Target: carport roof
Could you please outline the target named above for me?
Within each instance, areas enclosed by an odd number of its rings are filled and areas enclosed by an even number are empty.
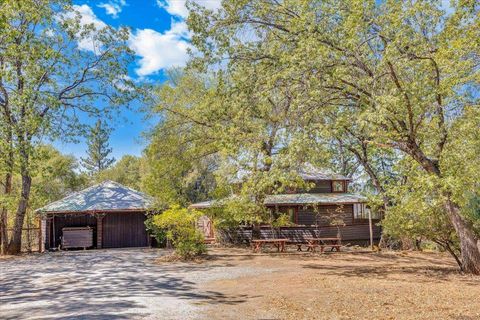
[[[153,198],[145,194],[112,181],[105,181],[101,183],[72,194],[60,200],[56,201],[36,210],[36,212],[44,213],[55,212],[85,212],[108,211],[137,210],[146,210],[150,208],[154,202]]]

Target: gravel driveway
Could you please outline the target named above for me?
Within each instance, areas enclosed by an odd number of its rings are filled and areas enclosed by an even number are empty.
[[[272,270],[256,268],[233,268],[227,265],[213,262],[204,264],[168,263],[160,264],[154,263],[155,259],[166,253],[163,249],[112,249],[38,254],[0,261],[0,319],[162,319],[201,319],[203,315],[202,310],[216,304],[234,305],[246,301],[244,296],[226,296],[220,292],[200,290],[201,284],[213,280],[233,278]]]

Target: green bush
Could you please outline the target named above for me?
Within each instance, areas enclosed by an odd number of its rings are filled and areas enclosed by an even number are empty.
[[[206,248],[203,235],[196,227],[196,221],[202,214],[198,211],[182,208],[177,205],[172,206],[161,214],[153,217],[153,224],[157,227],[166,231],[166,236],[172,243],[177,254],[183,258],[188,259],[206,252]]]
[[[166,230],[158,227],[154,222],[154,219],[155,215],[147,218],[145,222],[146,229],[148,233],[154,237],[157,243],[157,246],[161,247],[165,247],[167,238],[166,235]]]

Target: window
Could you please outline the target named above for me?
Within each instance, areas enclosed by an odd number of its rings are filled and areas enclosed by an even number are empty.
[[[335,192],[345,192],[345,185],[344,181],[332,181],[332,191]]]
[[[371,214],[371,219],[374,220],[378,220],[381,218],[381,214],[377,211],[373,211],[369,208],[365,205],[367,204],[358,203],[353,205],[354,220],[368,220],[369,218],[369,214]]]
[[[288,208],[287,212],[290,218],[290,222],[295,223],[296,223],[295,209],[293,208]]]

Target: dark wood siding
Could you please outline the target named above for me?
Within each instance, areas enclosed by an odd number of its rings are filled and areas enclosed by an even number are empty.
[[[50,226],[50,244],[49,248],[53,247],[57,247],[61,242],[60,240],[62,236],[62,229],[66,227],[84,227],[88,226],[93,228],[93,232],[94,246],[96,246],[96,231],[97,221],[96,217],[90,214],[64,214],[66,215],[55,216]],[[55,236],[55,242],[52,240]]]
[[[148,242],[146,230],[144,222],[147,218],[143,212],[122,212],[120,213],[107,213],[103,220],[103,247],[106,248],[135,247],[144,247],[148,245]]]
[[[353,205],[349,204],[343,206],[333,205],[319,205],[316,212],[313,207],[299,207],[297,217],[297,224],[309,226],[316,225],[315,220],[317,220],[318,226],[331,226],[332,218],[335,217],[342,220],[344,224],[348,225],[353,224]]]
[[[332,191],[331,181],[329,180],[317,180],[319,181],[314,181],[314,185],[315,184],[312,188],[307,191],[299,191],[299,193],[303,192],[312,193],[331,193]]]
[[[306,242],[304,238],[311,237],[336,237],[338,230],[336,226],[322,227],[298,227],[283,227],[278,230],[273,230],[269,227],[262,227],[260,231],[260,237],[265,239],[277,237],[286,238],[292,243]],[[340,226],[339,230],[343,243],[346,244],[351,241],[364,241],[366,244],[369,240],[369,224],[356,224],[354,225]],[[252,227],[244,227],[228,230],[218,231],[217,235],[221,237],[224,242],[241,243],[249,242],[252,238]],[[381,227],[379,226],[373,225],[373,238],[378,241],[381,235]]]

